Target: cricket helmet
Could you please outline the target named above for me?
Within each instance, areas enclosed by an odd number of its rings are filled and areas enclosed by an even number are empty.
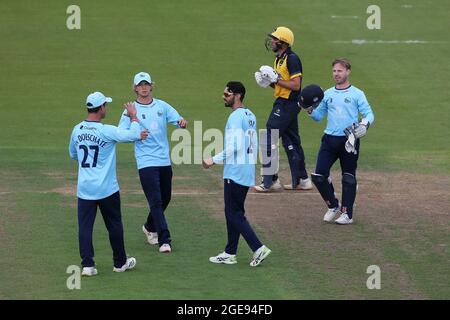
[[[290,46],[293,46],[294,40],[294,35],[292,31],[288,28],[283,26],[279,26],[270,34],[269,35],[270,37],[275,38],[281,41],[286,43]]]

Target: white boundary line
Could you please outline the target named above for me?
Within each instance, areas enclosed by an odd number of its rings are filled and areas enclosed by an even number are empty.
[[[342,40],[332,41],[332,43],[339,44],[354,44],[358,45],[371,44],[435,44],[448,43],[445,41],[436,41],[414,40],[373,40],[357,39],[353,39],[351,40]]]
[[[359,19],[359,16],[339,16],[333,15],[329,17],[332,19]]]

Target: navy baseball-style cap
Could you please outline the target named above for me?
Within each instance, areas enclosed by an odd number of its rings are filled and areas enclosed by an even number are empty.
[[[303,108],[308,108],[312,106],[315,107],[322,101],[324,97],[324,93],[320,86],[319,86],[315,84],[310,84],[302,89],[300,93],[298,104]]]

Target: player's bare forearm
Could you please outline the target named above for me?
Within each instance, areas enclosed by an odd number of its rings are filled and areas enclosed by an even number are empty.
[[[296,77],[296,78],[289,80],[279,80],[277,84],[278,85],[284,88],[286,88],[295,91],[299,91],[301,86],[301,77]]]

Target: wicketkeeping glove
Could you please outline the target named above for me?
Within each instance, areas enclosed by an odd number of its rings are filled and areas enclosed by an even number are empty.
[[[349,137],[350,133],[353,133],[356,139],[362,138],[362,137],[366,135],[368,127],[369,127],[369,122],[366,120],[368,119],[363,118],[358,124],[354,123],[354,124],[346,128],[344,131],[347,137]]]
[[[350,132],[347,136],[347,140],[345,144],[345,148],[348,153],[352,153],[356,155],[357,153],[356,144],[356,140],[357,140],[353,132]],[[347,135],[347,132],[346,133]]]
[[[277,83],[279,79],[279,74],[271,67],[266,65],[262,65],[264,66],[261,66],[259,72],[260,70],[263,79],[266,79],[270,81],[270,83]]]
[[[269,79],[263,78],[263,77],[260,71],[256,71],[258,72],[255,72],[255,79],[257,83],[260,87],[267,88],[271,83]]]

